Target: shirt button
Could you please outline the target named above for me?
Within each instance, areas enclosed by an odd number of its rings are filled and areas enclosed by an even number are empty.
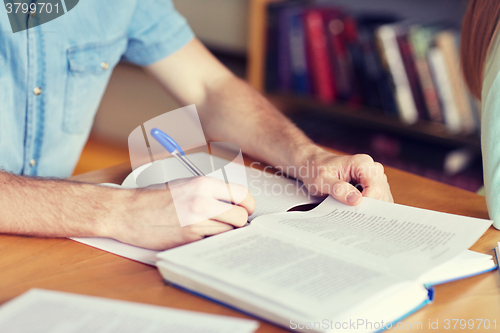
[[[30,166],[33,167],[36,165],[36,160],[35,159],[31,159],[30,162]]]
[[[34,94],[36,95],[40,95],[42,93],[42,89],[39,87],[35,87],[33,91]]]
[[[103,70],[107,70],[109,67],[109,66],[108,62],[103,62],[102,61],[101,66]]]

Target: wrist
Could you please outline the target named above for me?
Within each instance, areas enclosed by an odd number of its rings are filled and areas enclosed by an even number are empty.
[[[290,165],[294,166],[294,169],[297,170],[295,175],[290,175],[303,181],[308,177],[304,175],[304,173],[299,170],[306,170],[306,175],[310,173],[310,168],[314,167],[316,163],[322,156],[327,154],[331,154],[315,144],[309,144],[302,147],[298,147],[293,157],[293,161]]]
[[[134,190],[112,188],[108,188],[103,186],[97,186],[96,190],[98,193],[94,198],[100,198],[102,202],[95,202],[96,212],[90,232],[93,234],[92,237],[116,238],[123,226],[122,225],[126,218],[126,208],[133,204],[133,198]]]

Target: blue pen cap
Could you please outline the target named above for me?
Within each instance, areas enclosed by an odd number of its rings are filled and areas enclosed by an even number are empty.
[[[175,140],[168,135],[162,131],[156,128],[152,128],[150,133],[153,137],[157,141],[171,154],[176,150],[182,154],[182,155],[186,155],[182,149]]]

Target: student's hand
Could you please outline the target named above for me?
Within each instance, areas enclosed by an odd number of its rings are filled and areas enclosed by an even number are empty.
[[[208,177],[201,177],[179,182],[172,182],[160,189],[155,188],[132,190],[119,190],[117,204],[119,205],[108,217],[105,237],[113,238],[125,243],[154,250],[163,250],[201,239],[205,237],[221,233],[245,225],[249,215],[253,214],[256,204],[255,200],[246,187],[234,184],[230,184],[232,198],[228,196],[228,185],[223,181]],[[199,221],[199,222],[181,227],[180,220],[189,215],[190,221]],[[230,204],[231,198],[239,205]]]
[[[382,164],[375,162],[370,156],[362,154],[354,155],[336,155],[321,149],[308,156],[304,163],[307,167],[307,175],[299,175],[312,195],[326,195],[330,194],[339,201],[349,205],[358,205],[362,200],[362,196],[390,202],[394,202],[387,179]],[[362,192],[358,191],[352,184],[359,184],[362,188]]]

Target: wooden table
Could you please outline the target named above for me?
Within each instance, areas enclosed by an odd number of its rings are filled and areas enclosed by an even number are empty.
[[[66,239],[46,239],[4,235],[0,235],[0,304],[5,302],[32,288],[42,288],[166,306],[245,318],[246,316],[224,307],[163,284],[161,276],[155,268],[139,263]],[[439,331],[443,331],[444,319],[482,319],[497,320],[497,331],[500,331],[500,276],[496,270],[485,274],[436,287],[435,302],[402,321],[409,326],[413,323],[422,323],[423,329],[403,329],[402,332],[428,332],[429,321],[434,322],[439,319]],[[481,218],[488,218],[485,200],[482,196],[391,168],[386,168],[395,201],[402,204],[445,212]],[[130,165],[121,165],[114,167],[77,176],[72,179],[93,183],[108,182],[120,183],[130,171]],[[500,240],[500,231],[490,228],[482,238],[471,249],[492,255],[496,242]],[[284,330],[270,324],[262,322],[258,332],[280,332]],[[495,331],[493,327],[489,330],[469,330],[477,332]],[[462,331],[457,324],[457,331]]]

